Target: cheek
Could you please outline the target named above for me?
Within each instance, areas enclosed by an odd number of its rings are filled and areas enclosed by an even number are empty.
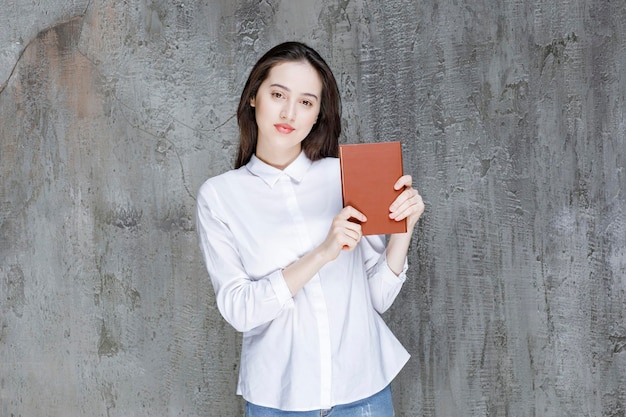
[[[266,106],[261,103],[261,102],[257,101],[255,108],[254,106],[255,117],[257,124],[267,117],[267,111]]]
[[[312,126],[317,122],[320,116],[320,113],[318,112],[312,112],[312,113],[310,116],[310,117],[309,121]]]
[[[276,103],[269,100],[257,100],[255,110],[256,114],[264,117],[271,116],[280,112],[280,108]]]

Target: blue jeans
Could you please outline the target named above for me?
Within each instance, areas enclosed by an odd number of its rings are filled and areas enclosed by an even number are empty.
[[[370,397],[349,404],[337,405],[329,409],[316,410],[299,412],[289,411],[283,411],[276,409],[259,406],[251,403],[246,403],[246,417],[393,417],[394,413],[391,393],[391,389],[388,385],[386,388]]]

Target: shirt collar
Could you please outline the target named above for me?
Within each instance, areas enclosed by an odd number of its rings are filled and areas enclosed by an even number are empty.
[[[271,187],[273,187],[282,175],[286,175],[296,182],[300,182],[308,170],[312,163],[302,150],[297,158],[283,170],[274,167],[262,161],[253,154],[250,160],[246,166],[250,173],[261,178]]]

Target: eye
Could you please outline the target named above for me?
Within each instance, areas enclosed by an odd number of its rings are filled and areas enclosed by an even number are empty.
[[[283,92],[275,91],[271,93],[272,97],[277,98],[275,99],[280,99],[284,97],[285,96],[281,93]]]
[[[302,104],[306,106],[306,107],[310,107],[313,106],[313,102],[309,101],[311,100],[302,100]]]

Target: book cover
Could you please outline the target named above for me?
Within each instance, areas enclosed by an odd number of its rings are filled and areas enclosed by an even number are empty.
[[[394,190],[393,185],[403,174],[401,142],[382,142],[380,143],[350,144],[340,145],[339,152],[341,170],[343,202],[344,207],[349,205],[364,213],[368,220],[362,224],[363,235],[402,233],[407,231],[406,220],[398,221],[389,218],[389,207],[396,198],[403,190]]]

